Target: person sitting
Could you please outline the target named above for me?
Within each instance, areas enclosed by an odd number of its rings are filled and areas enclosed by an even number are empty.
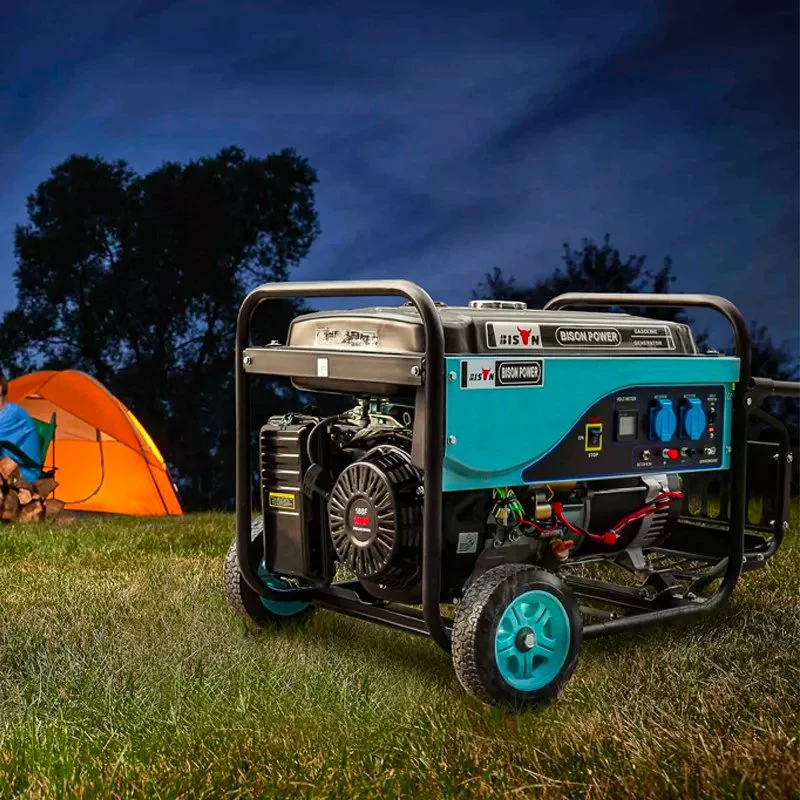
[[[0,458],[7,456],[19,464],[20,460],[19,451],[36,464],[41,464],[42,458],[40,436],[29,414],[20,406],[7,400],[8,388],[8,382],[4,374],[0,371]],[[41,468],[20,464],[20,474],[26,480],[31,483],[41,478]]]

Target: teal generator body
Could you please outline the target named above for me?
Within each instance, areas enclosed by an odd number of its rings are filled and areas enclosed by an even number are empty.
[[[732,391],[739,374],[739,359],[727,357],[694,358],[678,357],[546,357],[508,356],[489,358],[472,355],[447,358],[446,421],[447,433],[443,481],[444,489],[453,491],[532,483],[547,483],[630,476],[639,474],[727,469],[729,465]]]

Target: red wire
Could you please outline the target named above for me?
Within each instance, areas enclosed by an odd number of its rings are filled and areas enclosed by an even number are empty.
[[[578,528],[566,519],[563,514],[563,504],[559,502],[553,502],[552,505],[553,512],[557,520],[569,530],[574,533],[581,536],[587,536],[591,538],[596,538],[596,535]]]
[[[558,528],[558,523],[556,523],[550,527],[546,528],[530,521],[525,519],[521,519],[520,522],[522,524],[531,527],[535,529],[541,533],[550,533],[556,531]]]
[[[621,520],[611,528],[611,532],[616,532],[631,522],[658,512],[659,511],[668,508],[672,501],[682,499],[684,495],[680,492],[671,491],[662,493],[654,498],[645,506],[637,511],[633,512]]]
[[[613,526],[610,530],[603,534],[594,534],[577,527],[568,521],[563,515],[563,503],[553,502],[552,507],[554,515],[560,524],[577,535],[587,537],[593,540],[612,545],[618,541],[620,530],[633,522],[656,513],[669,507],[672,501],[683,499],[683,493],[675,491],[667,491],[658,495],[641,508],[625,517]]]

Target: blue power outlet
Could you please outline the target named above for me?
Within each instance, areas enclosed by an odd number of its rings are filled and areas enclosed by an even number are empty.
[[[707,422],[706,414],[703,408],[702,400],[698,398],[685,398],[681,407],[680,416],[681,438],[697,441],[701,438],[706,428]]]
[[[649,431],[650,439],[665,442],[669,442],[675,434],[677,426],[677,418],[673,406],[672,400],[668,398],[656,398],[654,406],[650,408]]]

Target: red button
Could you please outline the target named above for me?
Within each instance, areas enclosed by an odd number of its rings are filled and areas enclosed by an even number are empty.
[[[679,458],[680,453],[678,449],[669,449],[667,452],[668,458],[673,460]]]

